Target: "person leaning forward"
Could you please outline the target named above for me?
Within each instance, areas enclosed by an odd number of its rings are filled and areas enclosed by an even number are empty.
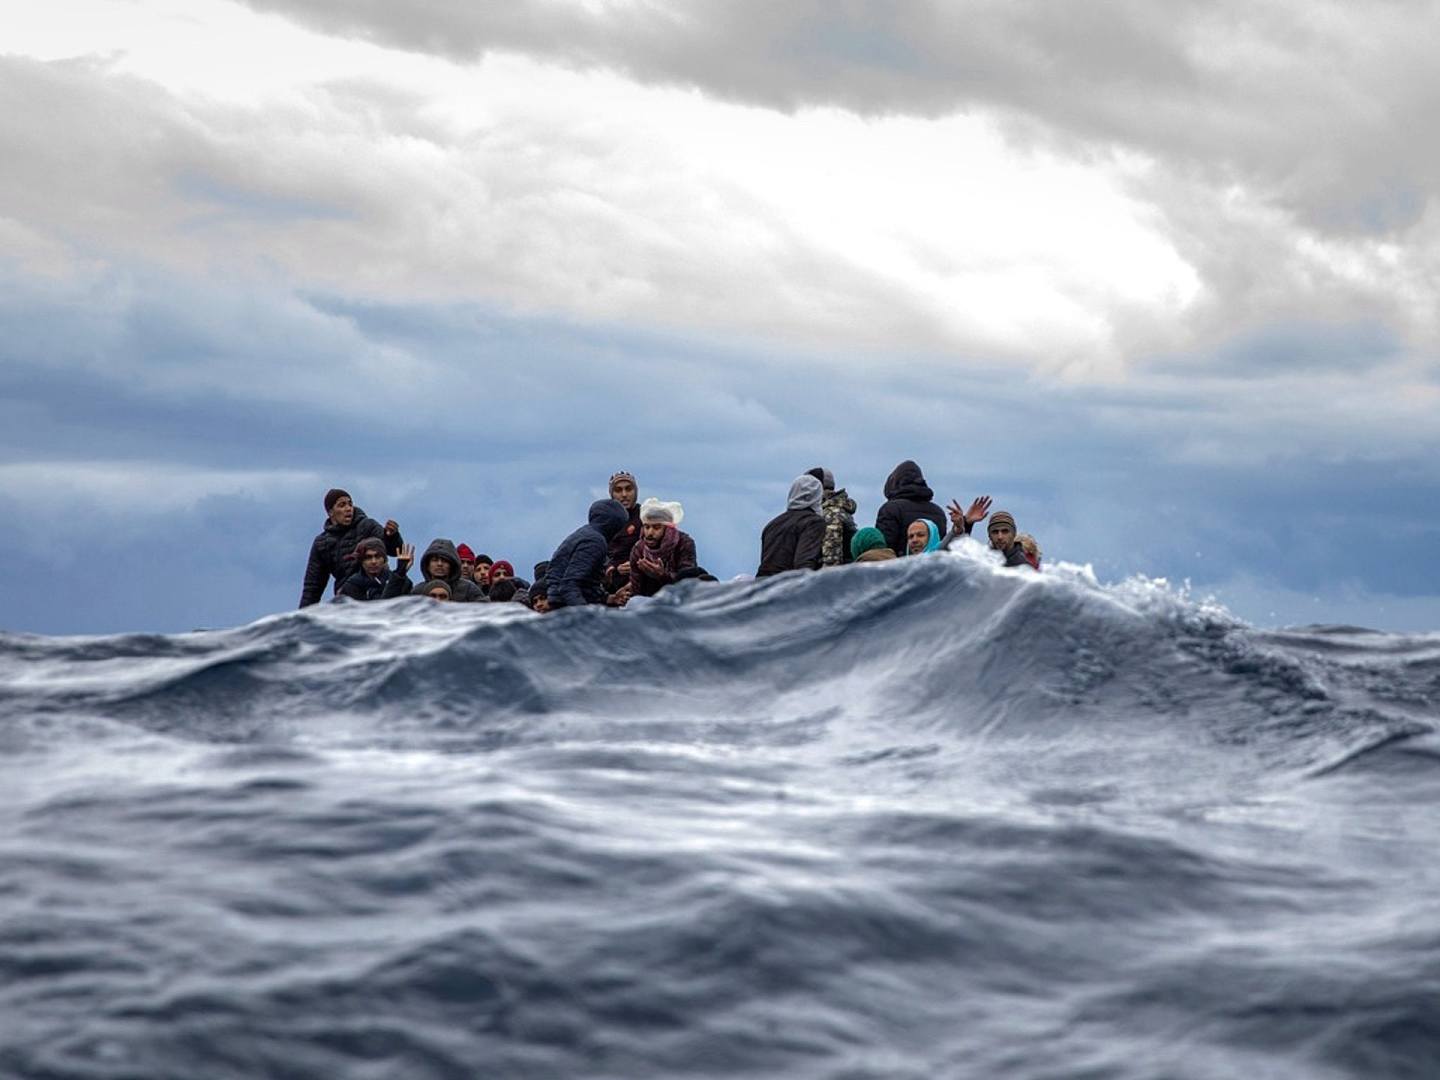
[[[604,581],[607,560],[612,540],[624,531],[630,519],[628,510],[616,499],[603,499],[590,504],[587,523],[566,536],[552,555],[546,577],[548,605],[551,609],[598,604],[623,606],[630,596],[629,581],[615,593],[607,594]]]

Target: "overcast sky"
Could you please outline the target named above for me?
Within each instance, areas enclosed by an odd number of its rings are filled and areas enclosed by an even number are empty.
[[[940,0],[890,4],[737,0],[419,0],[54,0],[8,18],[0,52],[0,502],[11,540],[0,628],[56,634],[230,625],[294,606],[325,488],[343,485],[372,517],[395,517],[417,545],[443,534],[527,569],[578,523],[617,467],[637,473],[642,494],[682,500],[703,563],[722,577],[754,570],[760,530],[801,470],[828,465],[873,522],[885,475],[904,457],[919,461],[942,500],[989,493],[1058,560],[1092,564],[1103,581],[1141,574],[1185,581],[1260,625],[1340,621],[1389,629],[1440,630],[1440,163],[1439,3]]]

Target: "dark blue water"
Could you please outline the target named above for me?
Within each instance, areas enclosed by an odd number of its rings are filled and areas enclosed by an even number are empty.
[[[636,610],[557,613],[412,602],[315,608],[220,632],[71,639],[0,637],[0,1076],[47,1078],[343,1077],[1230,1078],[1434,1077],[1440,1074],[1440,635],[1403,637],[1337,627],[1263,633],[1151,583],[1098,587],[1081,572],[1001,571],[961,554],[742,584],[689,583]]]

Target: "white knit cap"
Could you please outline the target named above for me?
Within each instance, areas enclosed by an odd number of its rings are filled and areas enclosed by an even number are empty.
[[[665,523],[677,526],[682,522],[684,514],[682,505],[678,502],[665,502],[651,497],[645,499],[640,506],[640,516],[642,523]]]

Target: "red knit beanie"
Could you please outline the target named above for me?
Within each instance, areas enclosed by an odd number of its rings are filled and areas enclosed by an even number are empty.
[[[487,586],[493,584],[496,571],[503,567],[512,579],[514,576],[514,567],[507,561],[501,560],[492,564],[486,574],[486,582]]]

